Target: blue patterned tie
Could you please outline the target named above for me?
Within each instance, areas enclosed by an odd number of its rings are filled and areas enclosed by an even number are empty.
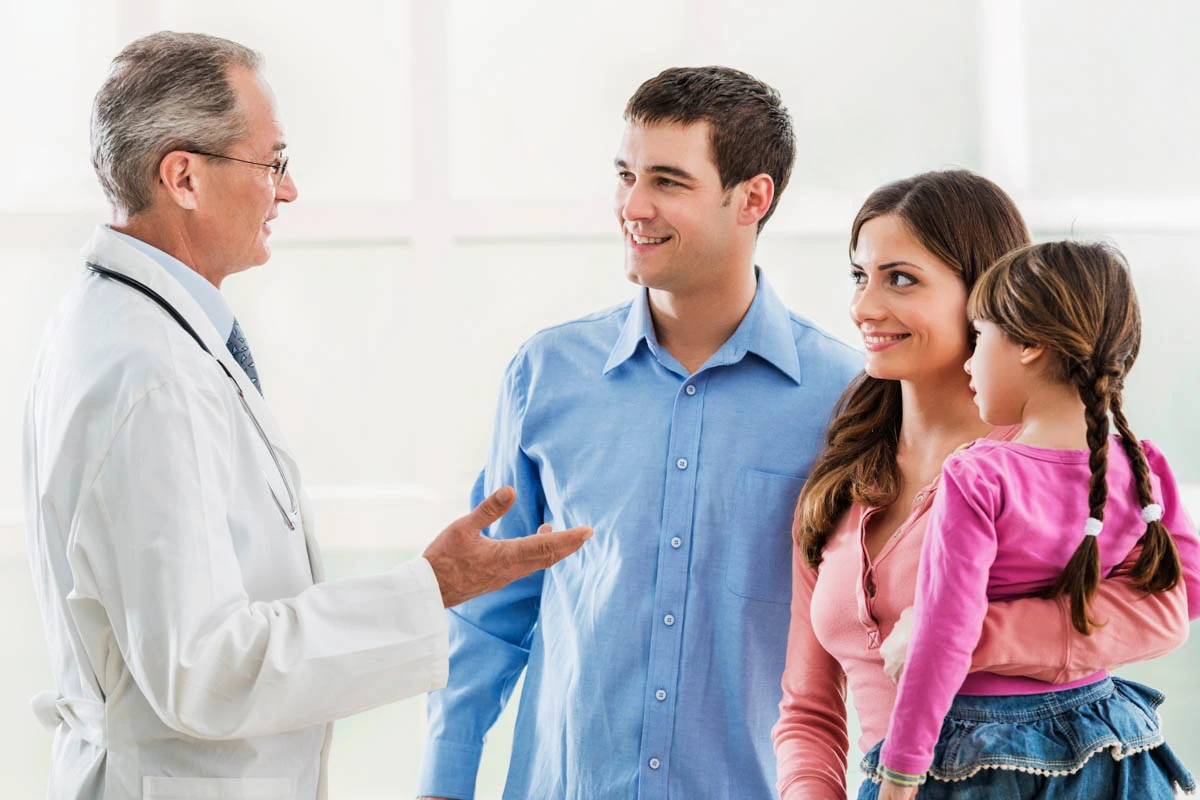
[[[231,333],[227,341],[227,347],[234,358],[242,368],[260,394],[262,396],[262,390],[253,356],[244,334],[239,324],[235,319]]]

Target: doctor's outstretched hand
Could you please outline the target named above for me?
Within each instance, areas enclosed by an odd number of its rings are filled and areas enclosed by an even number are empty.
[[[504,486],[487,498],[468,514],[453,522],[436,537],[422,555],[430,563],[438,583],[444,606],[449,608],[477,596],[502,588],[515,580],[551,566],[580,548],[593,532],[590,527],[578,527],[552,533],[549,525],[540,526],[536,535],[498,541],[482,535],[481,531],[504,515],[511,507],[515,499],[515,489]]]

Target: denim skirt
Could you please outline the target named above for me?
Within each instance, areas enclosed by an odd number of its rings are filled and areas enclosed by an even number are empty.
[[[1163,740],[1157,710],[1165,696],[1150,687],[1115,677],[1073,689],[1032,695],[988,696],[960,695],[955,698],[943,724],[927,779],[918,794],[918,799],[997,800],[1102,798],[1144,800],[1175,797],[1176,787],[1190,794],[1196,791],[1195,779]],[[860,786],[859,800],[876,799],[881,779],[877,771],[882,740],[865,756],[861,766],[870,778]]]

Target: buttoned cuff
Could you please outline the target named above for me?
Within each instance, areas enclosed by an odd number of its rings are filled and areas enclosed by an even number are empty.
[[[473,745],[437,739],[427,740],[424,750],[418,783],[417,797],[442,797],[457,800],[474,800],[477,775],[482,753],[482,745]]]

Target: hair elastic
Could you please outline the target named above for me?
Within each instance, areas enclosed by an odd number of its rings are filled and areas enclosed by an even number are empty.
[[[1094,537],[1098,535],[1102,528],[1102,521],[1093,517],[1089,517],[1085,523],[1084,530],[1085,536],[1090,536]]]
[[[1161,505],[1157,504],[1151,504],[1142,508],[1141,514],[1142,518],[1148,525],[1154,522],[1161,520],[1163,513],[1163,509]]]

